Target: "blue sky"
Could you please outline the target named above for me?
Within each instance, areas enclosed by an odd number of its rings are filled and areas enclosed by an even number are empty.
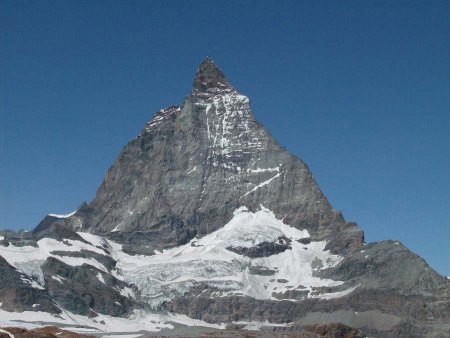
[[[424,258],[441,273],[450,274],[450,1],[121,1],[34,1],[4,0],[0,2],[1,54],[1,123],[0,228],[31,229],[48,213],[70,213],[85,200],[90,201],[107,170],[125,144],[139,133],[145,122],[160,108],[180,103],[190,91],[196,67],[208,55],[216,61],[236,88],[250,97],[255,116],[269,129],[277,140],[309,165],[321,188],[337,210],[341,210],[348,221],[356,221],[365,232],[367,242],[397,238]]]

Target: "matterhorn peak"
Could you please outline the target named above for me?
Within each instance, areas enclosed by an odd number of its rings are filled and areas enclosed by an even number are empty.
[[[0,326],[49,325],[72,328],[107,337],[121,333],[149,336],[197,335],[202,330],[232,329],[221,334],[207,333],[211,337],[244,335],[248,328],[260,330],[259,337],[281,332],[302,337],[319,337],[305,332],[306,328],[318,328],[317,324],[342,322],[356,327],[354,337],[447,337],[450,320],[450,283],[399,242],[389,241],[365,244],[363,233],[355,223],[348,223],[331,205],[320,189],[308,167],[279,144],[253,116],[249,98],[237,92],[211,58],[206,58],[197,69],[192,94],[181,103],[158,111],[146,125],[142,133],[125,145],[114,164],[108,171],[92,202],[83,204],[74,214],[49,214],[31,233],[0,231]]]
[[[207,57],[200,65],[197,70],[193,84],[193,88],[192,93],[194,95],[201,96],[207,94],[213,94],[211,95],[219,94],[228,93],[234,90],[234,89],[229,83],[226,79],[224,74],[211,58]]]

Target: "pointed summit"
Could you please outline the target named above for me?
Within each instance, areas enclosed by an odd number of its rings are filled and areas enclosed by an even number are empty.
[[[193,89],[192,91],[193,95],[212,94],[218,94],[227,93],[233,91],[234,89],[229,83],[226,79],[224,74],[214,62],[211,58],[207,57],[200,65],[197,70],[193,84]]]

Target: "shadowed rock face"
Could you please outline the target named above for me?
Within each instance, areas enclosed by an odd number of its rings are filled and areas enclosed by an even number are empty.
[[[133,243],[129,251],[147,253],[187,243],[195,236],[200,237],[220,228],[232,218],[233,211],[242,205],[256,211],[263,204],[288,224],[309,231],[314,240],[330,239],[330,248],[339,252],[362,245],[363,233],[354,223],[346,223],[340,213],[334,211],[320,190],[308,168],[302,161],[290,154],[274,140],[267,130],[256,121],[251,110],[249,99],[239,93],[228,83],[223,73],[209,58],[200,65],[195,77],[192,94],[185,99],[181,106],[174,106],[160,111],[148,122],[139,136],[126,145],[99,188],[93,201],[79,210],[75,215],[65,220],[75,228],[81,226],[91,232],[103,235],[124,243]]]
[[[42,311],[56,314],[61,312],[46,290],[33,287],[33,280],[18,271],[13,267],[0,255],[0,296],[1,308],[8,311]]]
[[[51,257],[46,260],[42,267],[44,274],[45,283],[52,297],[62,306],[72,312],[85,315],[95,315],[95,312],[115,316],[120,316],[126,314],[136,304],[128,298],[120,294],[119,290],[123,288],[126,284],[109,275],[87,264],[75,267],[68,265],[55,258]],[[100,282],[98,276],[100,273],[103,282]],[[57,276],[57,279],[52,277]]]

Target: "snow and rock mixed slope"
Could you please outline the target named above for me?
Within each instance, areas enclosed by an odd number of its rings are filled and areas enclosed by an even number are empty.
[[[243,206],[234,212],[234,217],[225,226],[201,238],[193,238],[189,243],[149,255],[131,255],[123,251],[122,245],[104,237],[83,232],[76,233],[77,239],[64,239],[44,238],[37,241],[35,246],[23,246],[9,245],[1,249],[2,256],[21,276],[22,280],[31,288],[45,290],[54,297],[55,313],[45,312],[39,301],[31,305],[34,312],[0,312],[7,323],[18,325],[20,321],[35,322],[57,323],[66,326],[80,325],[79,332],[88,332],[124,330],[141,330],[156,331],[173,327],[172,323],[217,328],[225,328],[225,323],[211,324],[179,315],[159,311],[163,303],[187,294],[208,293],[209,297],[246,296],[257,299],[297,301],[288,291],[298,291],[302,298],[330,299],[340,297],[353,291],[353,286],[337,292],[313,292],[323,287],[340,287],[345,282],[314,276],[314,272],[337,265],[343,258],[325,251],[326,241],[312,242],[307,231],[294,228],[277,219],[271,211],[262,206],[258,212],[252,212]],[[138,301],[147,311],[132,309],[125,315],[126,319],[113,317],[110,308],[91,307],[88,316],[77,314],[81,308],[68,310],[67,306],[61,306],[66,300],[57,293],[67,288],[73,288],[75,281],[71,273],[73,268],[83,269],[86,286],[78,296],[82,299],[91,284],[97,293],[101,287],[107,286],[110,293],[104,295],[118,307],[125,305],[124,299],[114,300],[114,296],[120,295],[131,303]],[[65,268],[49,271],[52,258]],[[253,321],[236,321],[237,325],[256,326]],[[269,322],[259,324],[271,326]]]
[[[136,138],[126,145],[107,174],[92,202],[67,215],[49,214],[31,233],[2,231],[0,241],[0,317],[8,321],[32,319],[64,325],[82,325],[97,330],[114,331],[115,323],[128,323],[130,331],[137,329],[158,330],[170,328],[173,324],[222,328],[226,326],[299,330],[301,325],[332,322],[340,322],[360,328],[367,334],[379,336],[417,336],[446,334],[450,320],[449,281],[435,273],[425,262],[399,243],[392,241],[364,244],[362,231],[353,223],[346,222],[340,213],[335,211],[317,185],[307,166],[280,146],[254,118],[248,98],[237,91],[213,62],[208,58],[200,65],[195,78],[192,92],[180,106],[173,106],[157,112]]]

